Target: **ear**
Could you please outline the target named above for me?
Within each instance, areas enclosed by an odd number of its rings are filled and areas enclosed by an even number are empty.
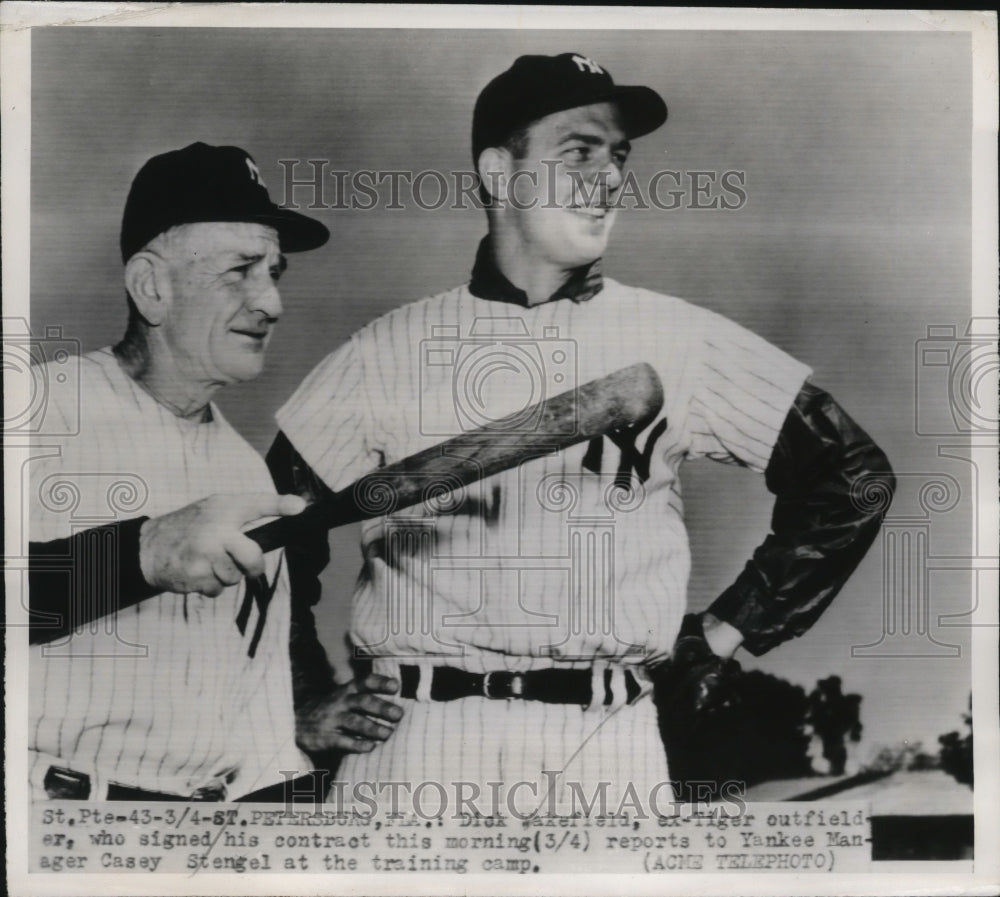
[[[157,326],[162,323],[170,307],[172,296],[169,277],[163,260],[153,252],[143,250],[132,256],[125,265],[125,282],[126,288],[142,317],[152,326]]]
[[[511,171],[512,161],[510,154],[505,148],[491,147],[484,150],[479,156],[477,170],[484,188],[498,205],[502,205],[503,201],[507,198],[507,187]]]

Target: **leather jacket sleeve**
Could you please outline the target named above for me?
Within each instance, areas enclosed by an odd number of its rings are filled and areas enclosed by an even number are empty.
[[[328,533],[322,529],[312,528],[301,533],[292,544],[286,545],[285,554],[291,589],[291,619],[290,650],[295,706],[300,709],[310,698],[328,694],[336,685],[327,655],[319,640],[312,609],[321,598],[320,574],[330,561]],[[313,502],[330,491],[301,457],[284,434],[279,432],[265,459],[279,493],[295,493]]]
[[[832,601],[873,544],[895,489],[895,479],[887,457],[828,393],[808,383],[803,386],[787,416],[765,472],[767,488],[776,496],[770,532],[734,583],[707,610],[739,630],[744,636],[743,646],[757,656],[806,631]]]

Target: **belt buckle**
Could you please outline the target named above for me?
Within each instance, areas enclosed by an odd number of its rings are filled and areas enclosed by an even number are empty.
[[[484,674],[482,690],[483,696],[489,699],[504,699],[509,700],[523,695],[524,677],[522,673],[515,673],[507,671],[490,671]],[[493,677],[499,677],[499,683],[494,684]]]

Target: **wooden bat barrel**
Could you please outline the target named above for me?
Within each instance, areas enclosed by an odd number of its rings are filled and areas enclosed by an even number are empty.
[[[514,468],[526,462],[621,429],[644,427],[655,419],[663,405],[663,391],[658,376],[649,364],[638,363],[462,434],[364,476],[350,486],[315,503],[297,516],[276,519],[247,532],[247,536],[257,542],[265,552],[293,543],[298,534],[317,527],[326,529],[388,514],[425,501],[443,499],[451,493],[494,474]]]

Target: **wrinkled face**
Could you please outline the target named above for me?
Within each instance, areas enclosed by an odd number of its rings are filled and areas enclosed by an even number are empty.
[[[530,126],[524,160],[511,162],[514,170],[508,188],[511,214],[527,251],[546,262],[567,267],[575,267],[592,262],[604,253],[615,215],[612,205],[622,182],[622,173],[630,148],[620,124],[616,107],[610,103],[598,103],[551,114]]]
[[[253,379],[261,372],[270,334],[282,312],[277,282],[286,265],[275,229],[259,223],[223,223],[186,224],[167,234],[158,253],[166,261],[170,286],[170,306],[159,329],[174,367],[185,376],[224,384]]]

